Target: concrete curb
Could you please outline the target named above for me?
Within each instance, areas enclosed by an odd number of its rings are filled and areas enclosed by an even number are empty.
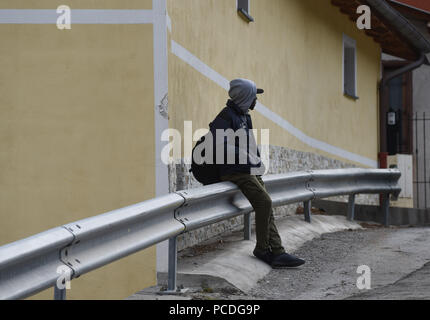
[[[255,237],[249,241],[245,241],[238,239],[226,242],[222,250],[213,250],[197,256],[182,258],[178,260],[178,273],[177,282],[179,287],[194,287],[217,289],[235,288],[245,293],[250,291],[254,286],[272,270],[272,268],[254,257],[252,253],[255,246]],[[314,215],[312,218],[312,225],[303,221],[303,216],[293,216],[276,222],[280,234],[285,248],[289,252],[293,252],[306,242],[327,233],[337,232],[350,229],[352,230],[363,229],[358,223],[349,221],[343,216],[326,216]],[[159,284],[163,284],[166,280],[166,275],[160,274],[159,279]]]

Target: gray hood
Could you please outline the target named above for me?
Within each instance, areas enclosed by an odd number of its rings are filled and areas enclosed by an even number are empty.
[[[230,82],[230,86],[229,95],[233,102],[245,113],[247,113],[252,104],[256,98],[257,93],[257,89],[256,85],[253,81],[245,79],[236,79]]]

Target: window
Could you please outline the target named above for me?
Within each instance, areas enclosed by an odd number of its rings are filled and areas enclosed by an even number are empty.
[[[250,14],[250,8],[249,4],[250,0],[237,0],[237,9],[238,13],[245,21],[249,22],[253,22],[254,20]]]
[[[357,72],[356,49],[356,41],[353,39],[343,34],[343,91],[345,95],[358,100],[357,93]]]

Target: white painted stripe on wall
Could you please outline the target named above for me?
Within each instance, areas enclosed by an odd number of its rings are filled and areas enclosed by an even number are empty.
[[[296,128],[286,120],[259,102],[255,110],[287,131],[301,141],[309,146],[326,152],[361,164],[366,166],[375,168],[378,166],[377,161],[359,155],[334,146],[322,141],[313,138],[307,135],[300,130]],[[172,53],[209,79],[213,81],[221,87],[228,91],[229,89],[229,80],[228,80],[208,66],[179,44],[172,40]]]
[[[159,106],[168,94],[168,61],[167,18],[167,0],[152,0],[153,9],[154,33],[154,97],[155,101],[154,110],[154,123],[155,129],[154,133],[155,155],[155,192],[157,197],[164,195],[169,193],[169,186],[168,167],[161,159],[161,151],[168,142],[161,141],[161,136],[164,130],[168,129],[169,123],[168,119],[160,114],[159,110]],[[156,268],[157,272],[167,272],[168,268],[168,240],[156,245]]]
[[[94,9],[71,9],[71,24],[98,24],[149,24],[153,23],[153,14],[152,10],[120,10],[114,9],[110,10]],[[56,9],[0,9],[0,24],[56,24],[58,17],[62,16],[58,12],[57,14]]]
[[[290,123],[260,103],[258,103],[256,109],[262,115],[274,122],[281,127],[286,130],[298,139],[304,143],[312,147],[346,159],[354,161],[370,167],[377,168],[377,162],[373,160],[356,154],[334,146],[322,141],[313,138],[305,134]]]
[[[182,60],[209,79],[213,81],[223,88],[228,91],[229,89],[229,81],[211,68],[204,63],[179,44],[172,40],[171,43],[171,49],[173,54],[174,54]]]

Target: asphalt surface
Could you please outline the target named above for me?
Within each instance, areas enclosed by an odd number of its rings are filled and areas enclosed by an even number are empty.
[[[296,269],[273,269],[267,276],[260,280],[254,288],[246,293],[231,288],[218,291],[206,288],[200,291],[188,293],[188,297],[192,299],[261,300],[302,300],[375,299],[393,299],[397,300],[414,299],[430,299],[430,228],[384,228],[372,226],[363,230],[345,231],[327,234],[306,243],[293,253],[306,260],[306,264]],[[370,289],[358,289],[357,280],[362,274],[357,273],[357,268],[364,265],[368,266],[370,271]]]
[[[379,300],[430,300],[430,263],[428,263],[420,269],[406,276],[395,283],[394,284],[383,287],[351,297],[351,299],[362,300],[368,299]]]

